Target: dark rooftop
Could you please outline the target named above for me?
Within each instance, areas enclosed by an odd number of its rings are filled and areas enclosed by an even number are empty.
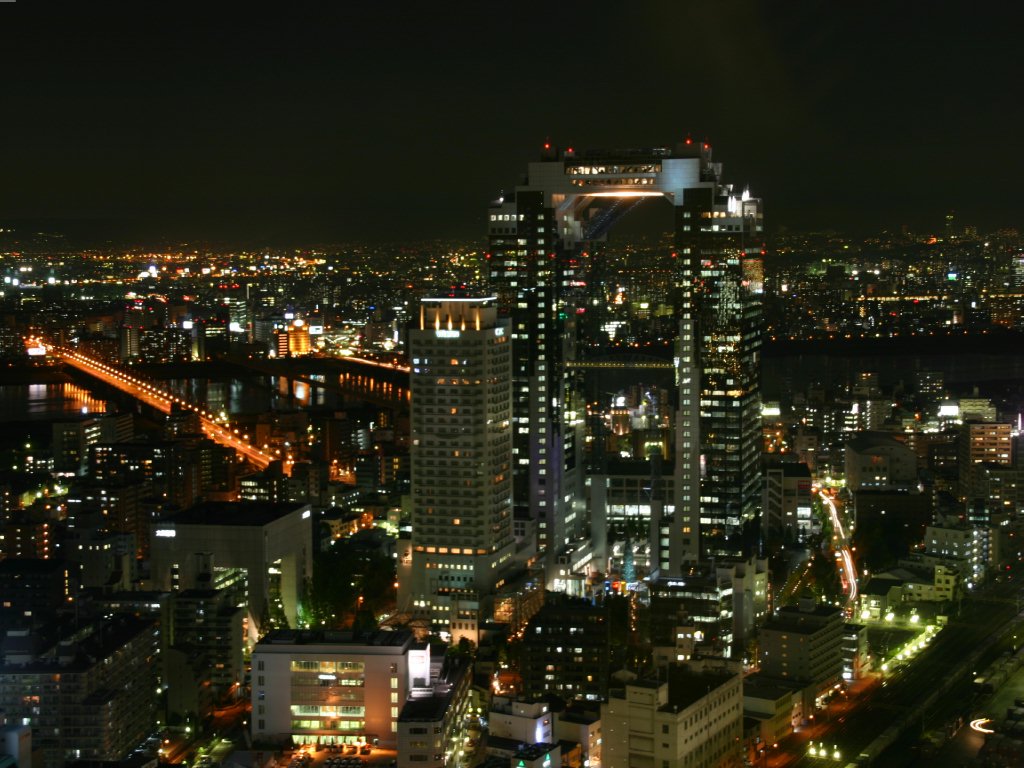
[[[659,709],[668,712],[677,712],[693,704],[712,691],[734,679],[737,675],[733,673],[705,671],[699,673],[691,671],[684,666],[670,666],[668,674],[669,692],[668,703]]]
[[[500,750],[514,753],[514,757],[532,761],[541,757],[556,749],[559,745],[545,743],[527,744],[519,739],[489,735],[487,739],[488,746]]]
[[[810,478],[811,474],[808,465],[802,462],[787,462],[781,465],[784,477],[789,477]]]
[[[816,610],[812,612],[780,612],[769,618],[764,625],[765,629],[811,635],[830,625],[834,619],[838,623],[842,622],[840,610],[833,609],[831,610]],[[821,609],[827,609],[827,606],[820,606]]]
[[[29,558],[8,558],[0,560],[0,575],[47,575],[61,573],[68,567],[63,561],[52,559],[48,560]]]
[[[118,614],[111,619],[96,623],[91,634],[72,642],[62,641],[58,651],[58,658],[39,659],[26,665],[4,664],[0,668],[9,673],[62,672],[60,673],[83,671],[103,662],[107,658],[146,631],[153,631],[154,621],[138,618],[129,614]]]
[[[743,695],[755,698],[768,699],[776,701],[787,695],[792,696],[795,688],[800,688],[799,684],[787,685],[774,678],[767,678],[759,673],[755,673],[744,678],[743,685]]]
[[[433,695],[425,697],[407,700],[401,710],[399,717],[399,722],[437,722],[442,721],[450,703],[450,695]]]
[[[262,527],[307,505],[298,503],[279,503],[252,501],[222,502],[209,501],[198,504],[165,519],[164,522],[187,525],[228,525],[252,527]]]
[[[875,431],[865,431],[858,433],[846,443],[847,447],[857,452],[861,452],[881,447],[886,447],[901,446],[907,448],[906,444],[895,438],[891,433]]]
[[[688,707],[709,693],[733,679],[737,673],[707,670],[699,672],[692,671],[684,665],[671,665],[667,673],[667,679],[655,678],[634,679],[612,689],[610,693],[617,698],[624,698],[626,693],[625,688],[631,686],[655,690],[668,682],[668,702],[658,709],[664,712],[678,712]]]
[[[408,630],[373,630],[366,632],[354,632],[350,630],[294,629],[279,629],[271,632],[259,641],[257,648],[278,645],[307,645],[328,644],[388,647],[400,647],[412,641],[412,633]]]
[[[440,677],[436,682],[441,685],[435,686],[433,695],[407,699],[400,713],[399,721],[406,722],[416,721],[431,722],[441,722],[449,710],[452,697],[458,689],[458,680],[470,671],[470,661],[466,658],[448,655],[444,660]]]

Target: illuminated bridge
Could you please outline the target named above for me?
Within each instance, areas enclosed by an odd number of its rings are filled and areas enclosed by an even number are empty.
[[[211,439],[220,444],[234,449],[249,462],[260,469],[266,468],[275,458],[255,447],[226,419],[219,418],[202,408],[189,402],[166,390],[122,370],[91,358],[76,351],[60,347],[48,346],[47,352],[65,364],[133,397],[142,402],[164,413],[170,413],[174,405],[199,415],[202,431]]]

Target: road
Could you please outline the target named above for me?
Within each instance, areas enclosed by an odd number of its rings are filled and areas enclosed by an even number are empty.
[[[241,433],[228,422],[172,393],[121,369],[100,362],[73,350],[48,345],[48,353],[68,365],[108,384],[165,413],[170,413],[174,406],[196,413],[199,417],[202,431],[211,439],[220,444],[234,449],[248,461],[259,469],[265,469],[275,458],[250,444]]]
[[[854,610],[858,593],[857,578],[857,573],[850,546],[847,531],[843,525],[832,497],[823,490],[819,490],[819,495],[829,514],[833,529],[832,548],[839,556],[840,577],[847,596],[847,611],[848,615]]]

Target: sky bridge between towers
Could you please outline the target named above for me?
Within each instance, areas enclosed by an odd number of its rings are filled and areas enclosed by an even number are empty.
[[[709,189],[716,202],[714,216],[723,218],[744,217],[760,218],[760,202],[751,199],[747,191],[735,195],[730,185],[720,185],[721,165],[712,161],[711,145],[687,139],[672,148],[661,148],[576,151],[571,148],[561,150],[549,143],[545,144],[540,161],[529,163],[526,183],[515,191],[541,191],[544,196],[544,206],[553,210],[559,236],[565,246],[571,247],[582,242],[602,239],[616,222],[643,201],[662,198],[678,209],[685,204],[686,190]],[[506,201],[501,197],[492,208],[491,222],[502,222],[509,214],[499,213]]]

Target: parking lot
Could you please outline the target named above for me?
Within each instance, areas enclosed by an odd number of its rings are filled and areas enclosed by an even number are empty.
[[[358,747],[354,745],[327,745],[316,747],[310,745],[298,749],[291,755],[286,754],[279,764],[281,768],[363,768],[367,766],[391,766],[395,764],[397,755],[395,751],[368,746]]]

